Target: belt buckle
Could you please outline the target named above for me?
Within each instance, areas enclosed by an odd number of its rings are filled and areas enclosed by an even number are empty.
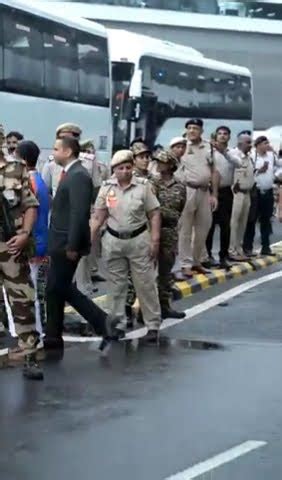
[[[126,240],[127,239],[131,238],[130,235],[130,233],[128,232],[120,232],[119,234],[119,238],[122,239]]]

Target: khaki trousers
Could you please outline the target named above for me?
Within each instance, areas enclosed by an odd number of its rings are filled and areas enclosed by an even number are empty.
[[[248,218],[250,206],[250,193],[243,193],[239,192],[234,195],[231,222],[230,248],[230,253],[236,253],[242,255],[243,251],[242,247],[244,235],[246,229]]]
[[[156,271],[153,263],[150,257],[150,237],[148,231],[145,232],[132,239],[125,240],[117,238],[106,232],[102,240],[103,253],[109,284],[109,314],[112,319],[118,320],[119,324],[119,328],[126,328],[125,308],[128,288],[128,275],[130,271],[143,316],[145,324],[151,330],[158,329],[161,321],[161,316],[157,285],[156,280]]]
[[[187,200],[180,220],[179,241],[179,255],[181,267],[190,267],[192,258],[193,265],[200,265],[203,258],[203,253],[205,250],[205,243],[212,221],[211,207],[209,201],[209,192],[198,189],[193,189],[187,186]],[[194,240],[192,246],[192,231],[194,234]]]

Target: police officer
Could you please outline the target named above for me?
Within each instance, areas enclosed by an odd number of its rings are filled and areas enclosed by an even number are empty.
[[[131,150],[133,154],[133,160],[134,164],[133,173],[135,177],[140,178],[147,179],[151,181],[153,178],[152,172],[149,172],[149,167],[151,159],[151,152],[147,145],[143,142],[138,139],[131,145]],[[133,283],[130,270],[129,272],[128,281],[128,290],[126,304],[126,312],[128,319],[128,325],[130,328],[133,324],[133,313],[132,308],[135,302],[136,298],[136,292]],[[137,317],[137,322],[141,324],[143,323],[142,314],[140,310]]]
[[[179,165],[180,163],[182,158],[186,151],[187,139],[183,137],[175,137],[170,141],[169,146],[169,147],[174,156],[177,158]]]
[[[54,197],[56,193],[60,179],[62,169],[54,160],[52,155],[44,166],[42,170],[42,177],[44,181],[49,189],[51,195]],[[81,135],[82,131],[78,125],[71,123],[65,123],[58,126],[56,130],[56,140],[64,137],[73,137],[79,140]]]
[[[159,203],[152,190],[152,186],[148,180],[133,175],[133,153],[128,150],[121,150],[114,155],[111,162],[113,173],[112,177],[102,184],[96,201],[94,215],[92,221],[92,232],[94,242],[98,230],[107,220],[107,229],[103,239],[103,255],[110,285],[110,316],[117,321],[118,330],[126,330],[125,307],[128,284],[128,273],[130,269],[134,285],[140,304],[145,324],[148,329],[146,339],[150,342],[156,342],[161,318],[154,264],[158,257],[160,233],[160,218]],[[148,221],[150,226],[150,233],[148,229]]]
[[[203,126],[203,121],[200,119],[193,119],[186,122],[187,140],[187,147],[180,166],[176,174],[176,178],[183,182],[187,188],[187,198],[185,207],[181,218],[179,238],[179,254],[182,271],[184,275],[191,276],[190,264],[190,260],[192,236],[192,230],[194,227],[194,237],[192,257],[193,261],[192,270],[198,273],[206,273],[207,271],[201,264],[202,257],[205,246],[206,239],[211,225],[212,217],[212,211],[216,211],[217,205],[218,182],[219,178],[214,166],[213,149],[209,142],[202,140]],[[211,195],[208,191],[211,186]]]
[[[145,143],[141,142],[135,142],[131,148],[132,154],[133,152],[134,170],[134,175],[137,177],[141,178],[152,179],[152,176],[150,174],[149,170],[148,170],[151,159],[151,152],[150,150]]]
[[[175,311],[170,307],[171,287],[171,271],[174,265],[177,251],[178,231],[178,222],[185,205],[186,199],[186,190],[185,186],[174,178],[174,173],[177,169],[178,163],[177,159],[170,151],[161,151],[155,158],[159,175],[154,181],[155,193],[160,203],[161,215],[161,223],[160,246],[158,262],[158,281],[160,305],[161,305],[162,318],[184,318],[186,313]]]
[[[233,191],[234,196],[233,203],[231,221],[230,254],[230,258],[235,261],[242,261],[247,259],[243,251],[242,246],[250,208],[251,201],[250,194],[255,182],[254,173],[254,164],[250,153],[252,146],[252,140],[250,134],[244,133],[238,136],[238,147],[232,151],[241,158],[241,166],[235,169]]]
[[[36,330],[35,322],[34,295],[27,255],[24,251],[28,246],[32,229],[36,218],[38,203],[30,188],[28,172],[24,161],[11,156],[5,157],[2,151],[4,139],[4,130],[0,125],[0,183],[1,187],[0,216],[0,260],[1,278],[11,306],[19,345],[24,361],[23,375],[28,379],[43,380],[43,373],[36,361],[36,347],[39,342],[39,334]]]

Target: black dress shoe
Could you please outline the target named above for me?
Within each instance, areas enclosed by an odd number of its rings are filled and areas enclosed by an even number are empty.
[[[272,257],[276,256],[276,254],[272,252],[270,248],[269,249],[265,248],[264,250],[264,247],[261,251],[261,255],[266,256],[274,256]]]
[[[179,312],[169,308],[167,309],[163,309],[161,315],[162,319],[170,318],[179,319],[185,318],[186,315],[185,312]]]
[[[155,345],[158,343],[159,337],[159,330],[149,330],[146,335],[142,338],[142,343],[151,344],[151,345]]]
[[[43,380],[44,378],[43,372],[42,370],[36,362],[36,355],[37,354],[34,353],[26,355],[23,370],[23,376],[28,379],[31,380]]]
[[[106,337],[104,338],[103,338],[99,346],[99,352],[100,352],[102,356],[106,356],[110,350],[111,349],[112,339],[110,337]]]
[[[64,348],[64,343],[63,338],[59,337],[46,337],[43,339],[44,349],[47,350],[63,350]]]
[[[219,264],[219,268],[222,269],[229,271],[232,267],[232,266],[226,259],[222,259]]]

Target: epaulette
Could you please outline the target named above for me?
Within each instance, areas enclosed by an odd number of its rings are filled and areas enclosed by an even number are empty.
[[[24,166],[26,166],[26,164],[25,160],[20,159],[10,155],[6,155],[8,156],[5,156],[6,163],[10,163],[11,165],[11,163],[20,164]]]
[[[109,186],[114,184],[112,180],[110,179],[106,180],[105,179],[102,183],[102,186]]]
[[[135,177],[135,178],[137,182],[137,183],[142,184],[146,184],[150,181],[146,178],[140,177]]]

